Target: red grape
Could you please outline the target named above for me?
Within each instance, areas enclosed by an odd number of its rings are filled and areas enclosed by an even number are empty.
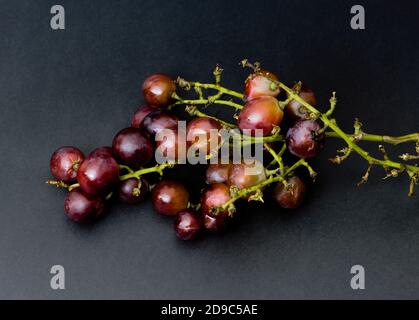
[[[105,205],[103,199],[99,197],[90,197],[86,195],[79,189],[74,189],[68,193],[65,199],[64,203],[65,211],[68,217],[72,220],[76,222],[92,222],[97,219],[103,214]]]
[[[249,163],[243,162],[239,164],[233,164],[230,171],[229,175],[228,184],[236,186],[239,190],[251,187],[260,183],[266,180],[265,168],[260,162],[254,161],[253,163]]]
[[[193,145],[194,151],[195,150],[201,154],[207,154],[211,152],[211,148],[217,148],[221,140],[219,132],[222,128],[221,124],[217,121],[210,118],[204,117],[196,118],[189,122],[186,129],[186,135],[189,147]]]
[[[215,217],[209,214],[204,214],[204,225],[205,229],[210,231],[211,232],[219,232],[225,229],[229,218],[225,216],[219,215]]]
[[[139,203],[144,200],[150,189],[147,181],[141,178],[139,179],[135,178],[131,178],[121,182],[119,188],[119,199],[123,202],[129,204],[135,204]]]
[[[278,77],[274,74],[270,72],[265,70],[261,70],[260,72],[250,75],[246,80],[244,94],[247,101],[249,101],[259,97],[265,96],[269,96],[276,97],[280,93],[280,89],[272,80],[278,81]]]
[[[215,216],[214,211],[213,213],[214,208],[224,205],[230,198],[230,192],[229,188],[226,184],[220,183],[216,183],[208,186],[208,187],[201,195],[201,210],[204,215],[210,215]],[[228,216],[228,210],[218,212],[217,216]]]
[[[324,144],[325,137],[324,133],[320,133],[321,127],[316,121],[308,120],[300,120],[295,123],[294,126],[289,129],[286,136],[286,141],[289,152],[298,157],[303,158],[311,158],[317,156],[323,148]]]
[[[166,112],[160,111],[156,111],[147,115],[144,119],[142,125],[150,135],[154,136],[160,132],[165,129],[178,130],[178,124],[179,118],[174,115]]]
[[[141,127],[142,123],[146,116],[152,112],[156,111],[156,107],[148,105],[147,105],[140,107],[135,113],[132,118],[131,125],[132,127],[139,128]]]
[[[66,183],[71,183],[76,181],[77,171],[80,165],[85,158],[82,152],[78,149],[74,147],[62,147],[55,151],[52,155],[50,161],[50,170],[52,175],[58,180],[62,181]]]
[[[114,137],[113,144],[113,149],[114,153],[123,163],[133,167],[138,168],[150,161],[154,154],[152,142],[137,128],[130,127],[122,130]]]
[[[107,195],[118,182],[119,180],[119,168],[117,163],[113,157],[103,153],[87,157],[80,166],[77,173],[77,179],[83,192],[87,193],[89,195]]]
[[[295,100],[291,100],[285,108],[285,112],[287,116],[288,117],[294,120],[307,119],[309,115],[309,113],[303,105],[299,102]],[[314,93],[311,89],[304,87],[302,87],[300,91],[299,95],[304,101],[313,106],[317,105],[316,104],[316,98]]]
[[[239,114],[238,125],[241,130],[250,130],[251,135],[255,135],[256,129],[260,129],[261,133],[265,136],[270,135],[273,129],[281,123],[283,116],[283,112],[280,107],[278,100],[272,97],[268,96],[264,96],[252,100],[246,103],[246,104]],[[244,132],[248,134],[249,132]]]
[[[161,74],[154,74],[147,78],[144,82],[142,88],[143,95],[146,102],[151,105],[159,107],[163,107],[168,105],[171,99],[172,94],[176,91],[176,86],[173,80],[169,77],[165,75]]]
[[[299,207],[303,201],[305,197],[306,188],[304,182],[297,176],[292,176],[287,182],[287,187],[281,182],[276,186],[273,192],[273,197],[276,202],[283,208],[292,209]]]
[[[202,220],[197,213],[189,210],[187,210],[179,213],[176,218],[174,222],[174,226],[176,234],[180,239],[185,240],[191,240],[197,237],[200,232],[202,228],[202,224],[203,224]]]
[[[206,174],[206,181],[208,184],[217,183],[228,183],[228,179],[232,164],[210,164],[207,169]]]
[[[152,191],[152,202],[155,210],[159,213],[165,215],[173,216],[187,208],[189,201],[189,194],[185,187],[181,184],[174,181],[166,180],[162,181],[155,186]]]

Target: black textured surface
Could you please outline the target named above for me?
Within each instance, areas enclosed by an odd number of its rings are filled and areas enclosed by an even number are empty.
[[[75,145],[87,152],[97,146],[110,144],[114,134],[128,124],[132,113],[142,101],[138,87],[149,73],[161,72],[204,81],[209,80],[212,67],[218,62],[225,67],[225,85],[240,89],[245,73],[236,64],[244,57],[261,62],[288,83],[301,79],[317,91],[321,103],[325,105],[332,90],[338,91],[339,102],[336,115],[343,127],[349,130],[355,115],[362,119],[368,131],[394,134],[418,131],[419,99],[417,31],[419,15],[418,1],[361,1],[366,9],[366,31],[353,31],[349,26],[351,1],[59,1],[66,9],[66,31],[52,31],[49,25],[51,1],[4,1],[0,2],[0,173],[0,298],[204,298],[208,299],[263,298],[419,298],[419,198],[407,199],[407,178],[381,181],[382,173],[376,171],[367,185],[357,189],[356,184],[366,168],[366,163],[355,156],[339,167],[328,163],[327,158],[335,153],[338,143],[329,143],[325,153],[313,163],[320,174],[306,204],[295,213],[286,216],[273,206],[248,206],[239,222],[230,232],[219,236],[207,236],[197,242],[183,243],[175,238],[170,220],[153,213],[149,202],[134,208],[113,204],[106,218],[94,226],[82,227],[67,221],[63,213],[64,192],[43,184],[49,176],[49,155],[60,145]],[[366,268],[366,291],[353,291],[350,287],[350,266],[360,264]],[[62,264],[66,271],[66,291],[50,290],[50,266]],[[182,179],[192,186],[187,174]]]

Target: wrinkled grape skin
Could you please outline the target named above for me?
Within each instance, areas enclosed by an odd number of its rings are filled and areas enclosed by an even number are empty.
[[[255,74],[250,75],[246,80],[244,94],[247,102],[253,99],[264,96],[269,96],[276,97],[280,94],[280,89],[277,85],[272,91],[272,82],[270,79],[278,81],[278,77],[274,74],[270,72],[265,70],[261,70],[261,71]]]
[[[136,128],[140,128],[142,125],[144,119],[151,113],[157,110],[156,107],[147,105],[140,107],[135,113],[132,118],[131,122],[131,126]]]
[[[214,215],[211,209],[220,206],[226,203],[230,198],[230,194],[229,187],[225,184],[220,183],[216,183],[208,186],[206,190],[201,194],[201,212],[205,215],[215,216]],[[224,217],[228,216],[228,211],[226,210],[224,211],[220,211],[217,216],[224,216]]]
[[[163,130],[165,129],[174,130],[178,130],[178,123],[179,119],[175,115],[162,111],[156,111],[151,113],[150,113],[145,117],[143,121],[142,126],[151,136],[155,136]]]
[[[147,181],[141,178],[139,179],[135,178],[131,178],[120,182],[118,195],[121,202],[129,204],[137,204],[143,201],[146,197],[150,189],[149,185]]]
[[[50,162],[50,170],[55,179],[62,181],[66,183],[71,183],[76,181],[77,171],[80,165],[85,157],[83,153],[78,149],[74,147],[61,147],[54,152],[51,157]]]
[[[196,150],[201,154],[208,154],[211,150],[211,144],[215,149],[220,144],[221,138],[219,132],[222,128],[221,124],[217,121],[213,119],[205,117],[199,117],[201,118],[196,118],[189,122],[186,129],[186,134],[188,147],[193,146],[194,150]],[[217,132],[217,134],[211,133],[212,129]]]
[[[272,134],[272,130],[281,123],[283,116],[283,112],[280,107],[278,100],[272,97],[264,96],[252,100],[246,103],[244,107],[239,114],[238,123],[239,128],[246,134],[255,135],[255,130],[260,129],[263,136],[267,136]],[[251,130],[250,133],[242,130]]]
[[[164,107],[168,105],[171,99],[171,96],[176,89],[176,86],[173,80],[169,77],[165,75],[161,74],[154,74],[147,78],[144,82],[142,88],[143,95],[146,102],[151,105],[159,107]]]
[[[77,179],[83,192],[89,195],[107,195],[119,181],[119,168],[115,159],[105,154],[100,154],[98,155],[90,156],[85,159],[79,168],[77,174]]]
[[[203,223],[201,217],[195,212],[188,210],[179,212],[174,222],[174,228],[177,236],[181,239],[186,241],[195,239],[201,231]]]
[[[177,182],[168,180],[164,180],[159,183],[153,188],[152,193],[152,203],[155,211],[161,214],[169,216],[173,216],[186,209],[188,205],[189,201],[189,193],[183,185]]]
[[[131,128],[126,128],[118,132],[113,141],[112,147],[114,153],[121,161],[123,163],[134,168],[138,168],[148,162],[152,159],[154,153],[152,144],[149,138],[144,135],[139,129],[130,127]]]
[[[306,188],[304,183],[298,176],[294,176],[287,181],[287,186],[286,188],[282,182],[278,183],[273,191],[273,197],[277,204],[283,208],[289,209],[293,209],[297,208],[301,205],[304,200],[306,192]]]
[[[73,221],[81,223],[87,223],[92,222],[96,220],[101,217],[104,211],[105,205],[104,200],[99,197],[90,197],[86,195],[79,189],[74,189],[68,193],[65,199],[64,204],[66,215]]]
[[[300,120],[295,123],[294,126],[289,129],[287,133],[286,138],[287,147],[290,153],[300,158],[311,158],[317,156],[322,150],[324,145],[325,137],[323,133],[318,133],[321,127],[316,121],[308,120]]]
[[[309,113],[301,103],[295,100],[291,100],[287,105],[284,110],[287,117],[295,121],[307,119],[309,115]],[[317,101],[314,93],[311,89],[304,87],[302,87],[300,91],[299,95],[304,101],[313,106],[316,106]]]
[[[210,164],[207,169],[206,172],[206,182],[207,184],[220,183],[228,183],[229,174],[231,169],[232,164]]]

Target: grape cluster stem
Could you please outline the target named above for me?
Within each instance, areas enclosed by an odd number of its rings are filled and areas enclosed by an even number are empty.
[[[406,172],[410,179],[409,196],[413,195],[413,189],[419,179],[419,169],[417,165],[408,164],[391,160],[385,152],[383,152],[383,160],[373,156],[359,145],[358,142],[365,141],[397,145],[402,143],[413,142],[417,143],[416,151],[418,155],[403,154],[399,157],[405,161],[419,159],[419,133],[415,133],[399,136],[382,135],[365,133],[361,129],[362,125],[359,120],[355,121],[353,134],[345,133],[332,117],[337,101],[335,91],[332,95],[329,109],[323,113],[300,97],[295,87],[302,84],[299,82],[294,88],[290,88],[280,81],[272,79],[270,80],[289,95],[285,101],[279,101],[282,108],[294,99],[310,112],[310,119],[321,121],[324,125],[324,132],[326,137],[342,139],[348,146],[339,151],[344,155],[334,157],[331,162],[339,164],[348,158],[352,153],[356,153],[367,161],[368,165],[367,171],[362,178],[360,184],[365,183],[368,179],[372,167],[379,166],[385,170],[386,174],[385,178],[398,176],[401,172]],[[243,109],[245,97],[240,93],[220,86],[220,79],[214,84],[202,83],[194,81],[188,81],[179,77],[177,81],[178,85],[185,90],[194,90],[199,94],[199,99],[182,99],[176,93],[174,97],[176,102],[169,107],[184,105],[188,113],[197,117],[208,117],[217,121],[225,128],[234,129],[238,126],[212,116],[198,109],[199,106],[209,106],[213,104],[225,105],[232,107],[237,111]],[[305,166],[313,178],[317,175],[305,159],[301,159],[289,168],[285,168],[282,157],[286,147],[285,140],[282,135],[276,133],[271,136],[254,138],[253,137],[243,138],[243,143],[262,143],[274,159],[266,168],[277,164],[278,168],[266,171],[268,178],[260,184],[235,192],[231,199],[218,210],[224,210],[233,205],[235,201],[259,190],[270,184],[277,182],[285,182],[287,177],[298,167]],[[279,154],[271,149],[267,143],[275,141],[284,141]],[[201,89],[209,89],[217,91],[214,95],[205,98]],[[237,102],[221,99],[225,95],[241,100]],[[384,150],[380,145],[379,150]]]

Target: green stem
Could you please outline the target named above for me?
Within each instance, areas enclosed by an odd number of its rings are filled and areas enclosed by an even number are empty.
[[[282,146],[280,151],[278,152],[277,156],[282,159],[282,155],[283,155],[286,149],[286,143],[284,142]],[[270,162],[272,163],[269,163],[267,167],[269,168],[269,167],[273,166],[276,162],[276,160],[274,159]]]
[[[411,155],[407,153],[401,155],[398,157],[405,161],[413,160],[417,160],[419,159],[419,155]]]
[[[328,127],[335,132],[336,136],[340,138],[346,142],[349,148],[350,148],[357,153],[362,157],[371,165],[379,165],[385,167],[389,167],[397,169],[402,171],[405,170],[412,173],[417,174],[419,173],[419,167],[411,165],[407,165],[386,159],[383,160],[370,156],[369,153],[362,148],[354,141],[353,137],[349,136],[344,132],[340,128],[334,120],[329,119],[327,115],[320,112],[314,107],[308,103],[304,100],[290,88],[278,81],[276,81],[277,84],[298,102],[302,105],[316,117],[322,121]]]
[[[119,165],[119,169],[121,170],[125,170],[130,173],[134,172],[133,171],[129,166],[123,165]]]
[[[410,142],[414,142],[419,141],[419,133],[414,133],[401,136],[394,136],[382,135],[368,134],[363,132],[363,133],[356,135],[356,141],[362,141],[381,142],[396,145],[403,143]],[[325,133],[327,137],[341,138],[339,134],[333,131],[328,131]],[[344,134],[354,139],[355,135],[348,134]]]
[[[236,97],[243,100],[244,99],[244,95],[240,93],[215,84],[209,84],[197,82],[189,82],[189,83],[192,87],[196,87],[206,89],[212,89],[217,90],[222,93],[225,94]]]
[[[283,162],[282,157],[278,154],[266,143],[265,142],[264,146],[272,156],[274,160],[279,166],[280,173],[284,172],[284,166]]]
[[[212,116],[209,115],[199,110],[195,107],[189,108],[187,106],[186,110],[190,115],[200,117],[204,117],[212,119],[218,122],[223,126],[226,128],[235,128],[236,126],[232,124],[222,120],[216,117]]]
[[[47,184],[56,186],[58,188],[65,188],[69,190],[67,191],[70,191],[74,189],[79,187],[80,185],[81,184],[77,183],[69,185],[63,182],[64,181],[52,180],[47,180],[46,182]]]
[[[157,165],[153,167],[145,168],[120,176],[120,181],[123,181],[132,178],[137,178],[137,179],[141,176],[150,173],[158,173],[163,176],[163,170],[167,168],[175,166],[174,165],[174,163],[162,163],[164,164]]]
[[[198,99],[192,100],[194,99],[190,99],[184,100],[182,99],[172,104],[167,108],[170,109],[175,106],[180,105],[204,105],[215,104],[226,105],[235,108],[236,110],[240,110],[244,107],[242,105],[235,103],[231,101],[223,100],[219,100],[203,99]]]
[[[249,141],[252,143],[267,143],[280,141],[284,141],[284,137],[278,133],[274,134],[270,136],[258,136],[256,137],[242,134],[239,132],[235,130],[233,130],[232,133],[236,136],[240,136],[241,140],[245,141]]]
[[[284,109],[293,99],[291,96],[286,99],[287,100],[282,101],[278,101],[280,106],[283,111]]]

